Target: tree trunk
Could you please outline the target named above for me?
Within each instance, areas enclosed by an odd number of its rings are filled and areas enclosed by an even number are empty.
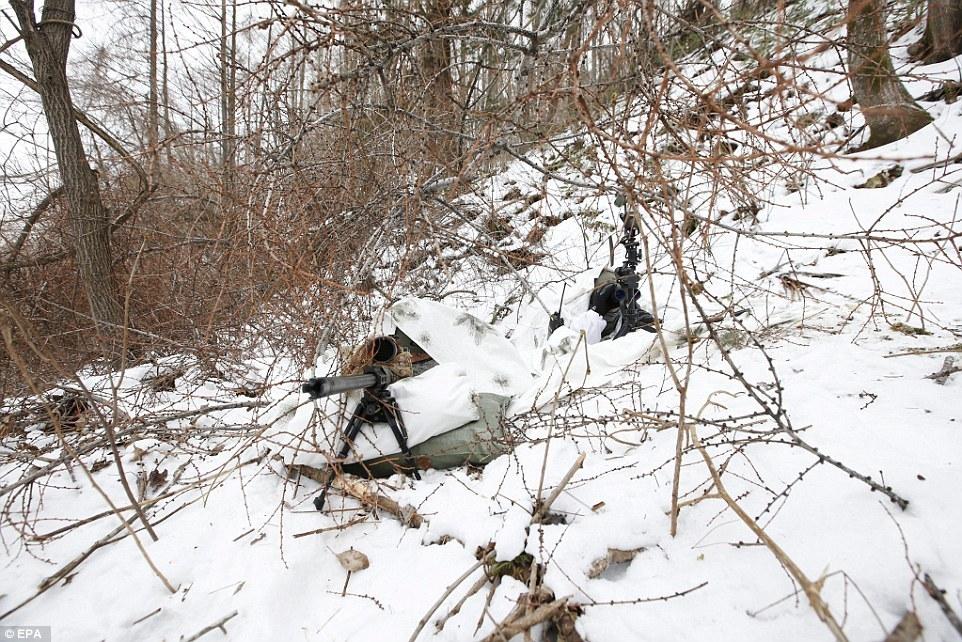
[[[439,129],[449,129],[457,123],[457,116],[452,94],[453,86],[451,71],[451,42],[448,38],[430,37],[421,52],[420,59],[421,72],[425,83],[425,99],[426,115],[429,122]],[[428,153],[432,160],[439,165],[450,163],[458,142],[452,135],[442,131],[428,131],[427,142]],[[452,0],[426,0],[425,16],[432,30],[444,26],[450,21]]]
[[[220,53],[222,162],[223,180],[223,202],[225,203],[230,199],[233,187],[235,160],[236,129],[235,125],[236,119],[235,111],[236,107],[235,87],[236,83],[236,0],[221,0],[221,28]],[[229,4],[231,8],[231,18],[228,18],[228,8]]]
[[[160,89],[164,115],[164,135],[165,139],[169,139],[173,132],[170,109],[170,103],[169,82],[166,34],[166,26],[167,0],[161,0],[159,21],[160,23],[160,48],[162,72],[161,73],[161,85]],[[173,165],[173,158],[172,147],[169,145],[165,145],[166,158],[168,166]]]
[[[151,182],[156,185],[159,172],[158,154],[159,134],[158,75],[158,0],[150,0],[149,11],[149,88],[147,121],[148,129],[147,135],[148,157],[148,172]]]
[[[850,0],[848,8],[848,60],[849,74],[855,98],[859,105],[870,131],[870,137],[863,149],[878,147],[905,137],[932,122],[929,114],[919,107],[904,87],[895,72],[889,53],[884,10],[885,0]]]
[[[70,220],[75,252],[75,258],[92,317],[102,338],[107,339],[117,337],[124,321],[122,309],[115,295],[110,246],[110,221],[100,195],[97,175],[89,166],[74,113],[66,75],[66,64],[75,14],[73,0],[47,0],[44,4],[41,23],[36,22],[32,0],[11,0],[35,75],[59,170],[70,208]]]
[[[909,53],[912,59],[928,64],[932,64],[945,61],[962,54],[962,0],[929,0],[927,7],[927,18],[925,32],[921,40],[909,47]]]

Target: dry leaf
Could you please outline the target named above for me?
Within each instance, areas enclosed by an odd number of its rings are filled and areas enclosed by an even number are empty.
[[[336,555],[342,567],[349,573],[366,569],[371,565],[366,555],[359,551],[351,549]]]
[[[643,547],[635,549],[629,549],[625,550],[621,549],[609,548],[605,557],[599,558],[593,561],[588,570],[587,575],[590,579],[595,579],[602,576],[611,565],[625,564],[630,562],[640,553],[647,550]]]

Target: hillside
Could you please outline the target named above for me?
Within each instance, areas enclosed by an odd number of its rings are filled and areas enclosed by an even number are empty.
[[[852,110],[835,4],[795,3],[796,10],[816,16],[779,75],[753,76],[754,61],[733,56],[727,46],[689,52],[664,79],[657,109],[640,94],[617,96],[584,122],[483,171],[465,172],[454,188],[434,191],[408,224],[427,233],[402,245],[387,227],[371,233],[370,277],[377,287],[340,299],[355,323],[318,349],[309,367],[276,348],[286,338],[272,326],[229,359],[186,350],[158,354],[120,370],[89,367],[52,389],[4,400],[0,468],[4,549],[0,623],[52,626],[55,640],[321,640],[501,640],[529,629],[511,615],[526,606],[535,640],[916,640],[886,637],[911,612],[928,642],[958,639],[962,633],[946,613],[962,614],[962,439],[962,371],[962,222],[959,217],[961,105],[929,93],[960,77],[960,58],[928,66],[908,62],[905,48],[921,35],[921,24],[897,37],[891,50],[906,86],[934,122],[904,139],[872,150],[853,151],[867,136],[859,108]],[[322,466],[329,457],[322,444],[338,431],[339,399],[314,403],[299,391],[305,377],[338,373],[348,341],[385,329],[385,309],[409,297],[438,302],[492,326],[529,366],[530,382],[512,398],[504,419],[511,450],[488,464],[359,482],[420,516],[415,524],[335,489],[321,514],[311,504],[320,487],[296,466]],[[600,268],[625,260],[621,239],[624,194],[641,224],[641,305],[658,319],[658,329],[595,344],[546,338],[550,312],[576,317]],[[40,400],[80,390],[91,407],[52,423]],[[158,539],[152,542],[120,482],[111,443]],[[347,574],[336,555],[352,549],[365,555],[370,567]],[[464,370],[493,367],[460,345]],[[713,117],[703,97],[738,108]],[[454,402],[433,389],[423,394],[450,411]],[[679,513],[673,525],[671,495],[677,473]]]

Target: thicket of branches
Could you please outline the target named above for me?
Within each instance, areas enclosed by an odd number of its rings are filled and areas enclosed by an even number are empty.
[[[791,140],[771,140],[738,116],[761,78],[776,78],[780,95],[799,91],[794,48],[846,19],[843,6],[813,21],[804,2],[773,5],[742,0],[723,6],[702,0],[637,3],[562,1],[458,4],[444,0],[345,3],[330,9],[297,2],[195,4],[188,20],[169,3],[154,1],[114,7],[127,16],[118,47],[101,47],[72,69],[74,94],[83,127],[88,159],[97,174],[109,217],[95,223],[110,230],[110,281],[92,283],[77,266],[77,230],[70,225],[69,189],[61,188],[56,165],[12,167],[6,179],[32,189],[5,221],[4,303],[24,317],[41,343],[71,368],[101,357],[141,356],[151,351],[218,350],[254,332],[308,358],[320,325],[346,329],[352,315],[343,304],[389,286],[371,275],[383,247],[412,248],[426,241],[421,221],[430,219],[482,177],[538,148],[563,147],[568,133],[585,127],[628,153],[631,167],[619,168],[615,186],[586,175],[585,183],[631,192],[638,204],[659,194],[659,217],[672,206],[689,207],[691,193],[678,195],[662,166],[670,159],[685,161],[692,172],[717,178],[714,188],[750,208],[756,206],[745,177],[755,168],[769,167],[770,178],[805,171],[785,162],[785,152],[827,153],[824,144],[798,127]],[[677,66],[697,50],[715,51],[708,63],[719,76],[718,91],[698,90]],[[11,41],[4,70],[30,84],[27,59]],[[652,113],[646,132],[618,129],[632,111]],[[92,288],[110,299],[111,319],[100,318],[91,306]],[[37,18],[45,30],[73,27]],[[29,132],[22,132],[17,151],[28,151]],[[402,256],[396,277],[403,280],[409,267]]]
[[[664,162],[679,159],[746,208],[756,207],[746,175],[767,166],[771,176],[805,174],[785,153],[830,153],[821,139],[796,126],[790,140],[771,140],[739,115],[761,79],[776,78],[779,95],[805,91],[794,49],[852,16],[856,2],[812,19],[802,1],[772,5],[742,0],[722,6],[705,0],[628,3],[575,0],[469,4],[438,0],[419,2],[353,2],[326,9],[299,2],[239,4],[235,0],[196,5],[186,22],[167,2],[115,6],[129,17],[120,46],[99,48],[81,66],[72,88],[81,112],[101,125],[86,129],[84,139],[110,217],[95,224],[110,228],[111,281],[93,283],[78,266],[77,231],[70,223],[69,189],[60,189],[56,166],[31,166],[7,176],[33,188],[5,223],[5,305],[19,311],[50,350],[72,366],[128,351],[133,358],[151,351],[213,350],[255,330],[261,337],[284,336],[285,347],[309,356],[319,325],[347,327],[344,302],[388,286],[371,277],[378,251],[387,246],[410,248],[424,241],[425,226],[415,224],[444,208],[435,201],[470,191],[475,180],[535,149],[563,145],[566,133],[585,127],[628,153],[630,167],[619,168],[615,187],[586,176],[586,183],[632,192],[638,204],[660,194],[657,218],[673,207],[688,208],[691,193],[678,198]],[[714,51],[709,66],[720,76],[716,92],[696,88],[677,66],[698,50]],[[652,113],[645,132],[619,130],[619,121],[634,111]],[[91,309],[92,289],[109,298],[110,319]],[[4,68],[29,84],[30,71],[11,57]],[[921,20],[920,4],[901,18]],[[402,256],[397,278],[408,272]],[[22,132],[21,153],[30,141]]]
[[[2,487],[4,518],[25,538],[41,543],[81,524],[44,534],[34,530],[32,484],[62,465],[93,452],[117,454],[117,444],[149,435],[187,453],[213,453],[233,439],[261,436],[264,426],[221,426],[185,436],[170,426],[217,410],[262,407],[256,382],[232,382],[243,401],[177,414],[119,412],[119,402],[89,393],[73,375],[84,364],[108,369],[165,355],[187,355],[226,380],[231,363],[255,345],[310,365],[321,348],[354,340],[385,302],[407,293],[441,297],[451,283],[436,269],[476,271],[479,284],[544,259],[538,244],[551,222],[543,215],[518,245],[502,244],[518,201],[544,199],[548,180],[585,200],[622,194],[642,225],[647,271],[668,270],[680,295],[681,337],[657,334],[676,411],[654,413],[637,406],[609,431],[607,419],[570,413],[549,421],[571,436],[601,428],[598,439],[644,438],[644,430],[677,430],[671,509],[672,535],[681,509],[709,499],[723,500],[776,556],[838,640],[846,637],[818,589],[764,531],[765,516],[816,464],[832,465],[904,508],[905,500],[895,491],[820,451],[793,426],[783,403],[781,383],[758,333],[739,322],[733,302],[767,286],[745,282],[710,254],[710,237],[719,232],[766,240],[786,251],[781,297],[806,293],[788,255],[825,245],[819,230],[759,234],[751,225],[773,187],[805,193],[816,163],[901,138],[929,122],[894,73],[888,42],[927,21],[913,55],[930,62],[960,52],[951,3],[866,0],[833,3],[687,0],[553,0],[459,3],[448,0],[360,0],[323,8],[307,2],[194,2],[188,17],[177,2],[118,3],[118,40],[71,65],[70,86],[86,159],[95,169],[104,207],[102,217],[78,222],[70,185],[56,164],[25,163],[45,129],[7,128],[20,139],[4,170],[8,200],[0,252],[0,397],[42,392],[53,381],[64,385],[60,399],[24,398],[4,415],[0,438],[47,420],[66,450],[38,469],[32,453],[11,455],[24,474]],[[38,17],[32,2],[12,0],[25,52],[14,33],[0,52],[2,71],[22,85],[14,111],[40,113],[39,102],[29,102],[45,33],[67,43],[85,18],[64,13],[73,2],[48,0]],[[813,463],[754,517],[741,508],[722,480],[728,460],[757,445],[795,446],[813,457]],[[962,268],[958,226],[925,220],[916,230],[854,233],[843,239],[859,246],[870,274],[891,253],[909,253],[922,273],[937,263]],[[730,378],[751,400],[755,410],[723,422],[709,417],[713,398],[701,409],[686,407],[696,343],[704,338],[715,348]],[[884,320],[909,319],[931,324],[914,279],[905,280],[908,292],[892,293],[880,281],[863,304]],[[493,204],[483,182],[517,161],[543,178],[542,193]],[[83,222],[109,234],[110,277],[93,282],[82,266]],[[147,475],[123,511],[136,511],[108,540],[128,528],[158,501],[210,481],[204,476],[174,491],[180,471],[150,499]],[[731,335],[766,357],[772,377],[763,385],[745,379],[732,352]],[[812,60],[829,51],[848,65],[828,93]],[[707,478],[687,495],[679,491],[682,460],[704,460]],[[146,384],[168,392],[186,371],[168,367]],[[514,420],[521,440],[546,420],[534,413]],[[953,171],[947,164],[918,163],[939,184]],[[79,414],[91,414],[102,431],[74,431]],[[45,142],[35,155],[50,157]]]

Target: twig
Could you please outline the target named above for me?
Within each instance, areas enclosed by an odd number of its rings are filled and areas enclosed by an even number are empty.
[[[12,264],[16,259],[29,236],[35,224],[43,214],[53,203],[58,198],[63,195],[65,191],[62,185],[52,191],[40,201],[24,224],[20,234],[5,258],[5,264]],[[9,275],[10,270],[6,269],[7,275]]]
[[[202,629],[197,633],[190,637],[182,640],[182,642],[193,642],[203,636],[212,631],[217,629],[221,630],[226,637],[227,632],[224,626],[231,619],[238,615],[238,611],[235,610],[230,614],[226,616],[219,621]]]
[[[96,542],[89,548],[53,574],[41,582],[37,591],[31,596],[7,611],[0,615],[0,622],[5,619],[41,595],[65,577],[98,549],[108,544],[126,528],[137,519],[137,515],[133,515],[125,521],[125,523],[117,527]]]
[[[67,525],[48,532],[30,537],[34,541],[41,542],[45,541],[74,529],[91,523],[108,516],[115,514],[115,510],[107,510],[79,520]],[[147,508],[160,501],[177,495],[183,493],[187,489],[181,489],[176,491],[172,491],[157,496],[145,501],[140,504],[140,508]],[[116,511],[125,511],[134,509],[133,504],[128,506],[118,507]]]
[[[150,507],[162,500],[177,496],[185,493],[216,477],[218,473],[213,473],[200,478],[183,488],[176,490],[170,490],[179,479],[181,472],[187,467],[184,463],[174,475],[170,483],[168,483],[164,490],[155,496],[143,502],[141,506],[145,508]],[[77,521],[49,532],[34,536],[32,540],[42,542],[73,529],[93,522],[115,513],[115,510],[107,510]],[[233,472],[253,463],[261,462],[261,457],[254,457],[238,464],[231,472]],[[133,509],[130,505],[116,508],[117,511],[125,511]]]
[[[458,614],[463,606],[469,598],[476,594],[488,583],[489,579],[485,574],[476,581],[476,582],[454,606],[449,611],[444,617],[435,621],[435,626],[437,631],[441,631],[448,620]]]
[[[658,310],[654,282],[651,277],[653,266],[647,237],[643,235],[642,239],[649,292],[651,299],[654,322],[657,338],[663,354],[666,367],[679,396],[679,408],[672,479],[670,528],[669,532],[672,537],[676,537],[679,509],[678,503],[681,480],[682,457],[686,427],[685,421],[688,384],[690,378],[693,353],[693,344],[687,341],[687,363],[685,376],[680,376],[672,361]],[[677,272],[685,282],[685,272],[682,266],[679,252],[672,252]],[[683,312],[686,328],[690,327],[687,304],[682,296]],[[705,325],[710,325],[706,318]]]
[[[947,619],[960,636],[962,636],[962,620],[949,604],[945,598],[944,591],[936,585],[930,575],[926,573],[922,584],[932,599],[936,601]]]
[[[940,348],[924,349],[918,349],[885,355],[884,358],[892,358],[896,357],[917,355],[936,354],[946,352],[962,352],[962,343],[958,343]]]
[[[196,416],[224,410],[243,408],[255,408],[265,406],[265,402],[253,401],[204,406],[199,409],[164,415],[158,415],[134,418],[133,421],[143,425],[162,424],[167,422]],[[0,488],[0,497],[7,494],[20,487],[28,484],[50,473],[55,469],[72,459],[73,455],[66,453],[54,461],[25,475],[18,480]],[[76,446],[77,454],[82,455],[103,447],[108,447],[106,437],[82,446]],[[117,439],[122,439],[143,432],[141,427],[124,430],[116,433]],[[244,463],[249,463],[260,460],[256,458]]]
[[[654,602],[665,601],[684,596],[694,592],[708,585],[707,580],[691,588],[668,595],[649,598],[639,598],[631,600],[614,600],[602,602],[598,602],[594,601],[580,604],[580,606],[586,607],[591,606],[603,606],[630,605]]]
[[[158,608],[144,616],[134,621],[131,625],[132,626],[136,625],[146,620],[162,611],[162,607],[158,607]]]
[[[408,642],[414,642],[424,627],[444,601],[453,591],[473,573],[482,566],[493,556],[493,551],[484,556],[473,565],[450,585],[446,589],[444,592],[421,619],[416,628],[408,640]]]
[[[161,424],[173,421],[197,416],[219,411],[246,408],[258,408],[268,406],[267,402],[261,401],[247,401],[205,406],[197,409],[167,414],[160,414],[135,419],[138,423],[146,425],[155,424]]]
[[[144,526],[147,532],[154,542],[158,541],[158,537],[148,519],[140,503],[135,496],[129,484],[119,451],[113,424],[114,419],[110,419],[103,422],[103,426],[106,433],[121,485],[130,502],[130,507],[135,511],[136,515]]]
[[[882,493],[903,510],[908,507],[909,501],[903,498],[890,487],[880,484],[870,477],[860,473],[836,459],[824,453],[804,440],[791,425],[783,409],[773,407],[761,397],[755,387],[746,380],[744,374],[738,367],[729,350],[719,336],[713,324],[707,324],[706,328],[713,342],[718,349],[722,357],[731,369],[731,374],[743,387],[748,394],[759,406],[791,440],[793,444],[817,457],[821,461],[829,464],[848,474],[850,478],[858,479],[875,491]],[[709,317],[696,296],[690,292],[690,299],[703,319]],[[761,344],[755,343],[761,350]]]
[[[294,539],[336,530],[343,530],[367,520],[367,514],[343,524],[297,533],[293,535]]]
[[[532,523],[540,523],[547,514],[551,506],[561,493],[578,469],[580,469],[586,457],[586,453],[582,453],[564,476],[552,492],[536,511],[532,518]]]

